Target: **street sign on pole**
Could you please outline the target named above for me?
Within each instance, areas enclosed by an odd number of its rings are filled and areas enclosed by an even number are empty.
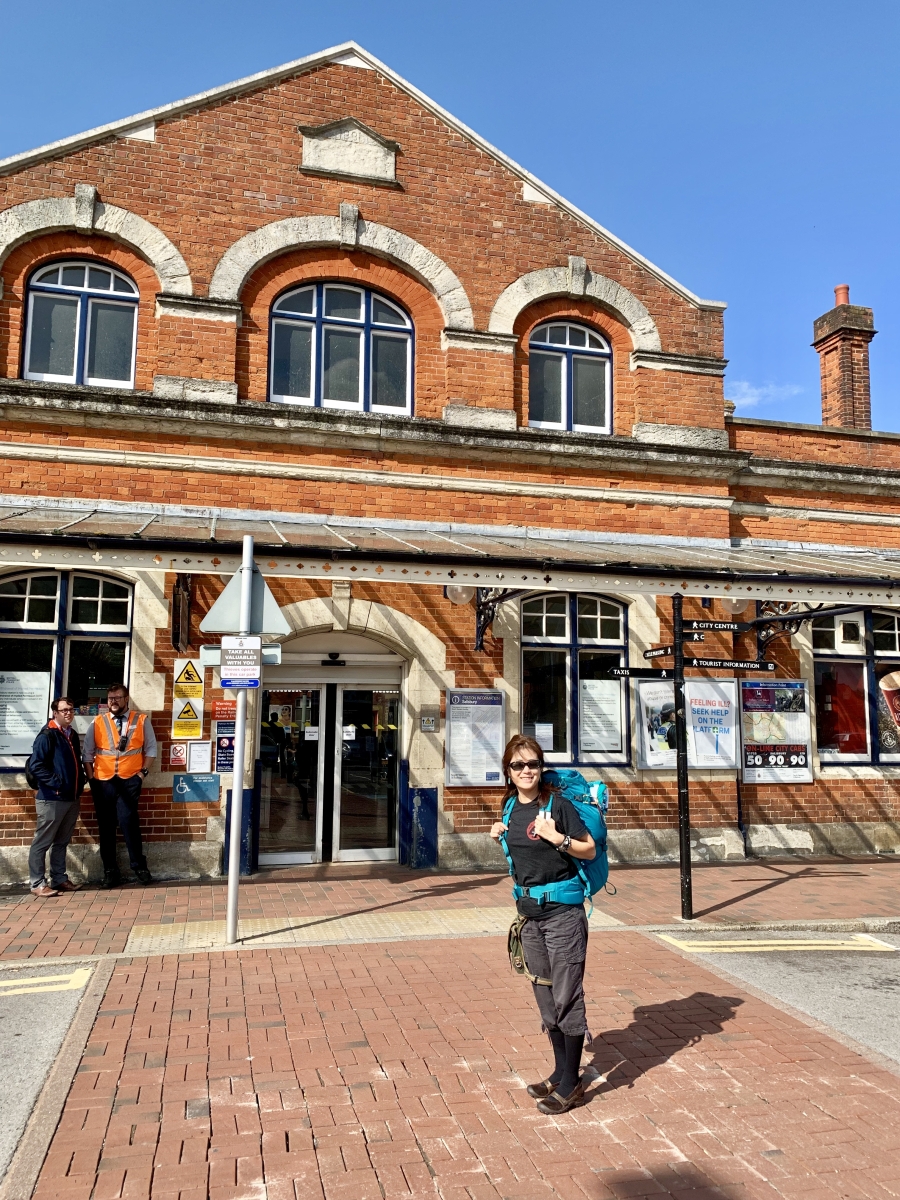
[[[653,659],[658,657],[671,656],[674,652],[674,645],[665,646],[648,650],[643,653],[644,659]]]
[[[774,662],[755,660],[734,660],[716,659],[686,658],[684,666],[703,668],[726,669],[753,671],[773,671],[777,668]]]
[[[662,680],[674,678],[674,671],[670,668],[646,668],[620,667],[611,669],[596,677],[603,678],[637,678]]]
[[[699,620],[689,620],[684,623],[685,629],[690,631],[699,630],[706,630],[720,632],[732,632],[737,633],[746,632],[755,627],[752,622],[709,621]]]
[[[223,635],[221,642],[221,687],[226,688],[259,688],[261,673],[261,639],[258,635],[242,636],[233,636]]]
[[[685,661],[683,645],[684,641],[683,598],[680,593],[675,593],[672,598],[675,651],[674,656],[675,679],[674,684],[676,755],[679,826],[680,873],[681,881],[681,914],[683,920],[693,920],[692,881],[690,830],[687,723],[684,674]],[[690,622],[695,628],[699,622]]]
[[[289,635],[291,628],[275,598],[255,564],[251,560],[250,605],[250,612],[246,634]],[[202,632],[239,633],[240,616],[242,601],[242,568],[235,573],[199,625]]]
[[[226,943],[232,945],[238,940],[238,908],[242,823],[243,784],[246,743],[247,709],[247,686],[242,686],[237,689],[229,847],[226,920]],[[242,565],[216,603],[220,603],[236,579],[240,579],[239,604],[236,621],[238,637],[234,641],[250,640],[252,613],[253,583],[255,567],[253,556],[253,535],[244,535]],[[257,636],[254,657],[259,655],[259,640]],[[287,623],[279,611],[278,615],[286,627]],[[222,656],[226,654],[223,637]],[[206,619],[215,611],[215,604]],[[263,607],[261,603],[260,616],[262,620]],[[233,624],[228,632],[235,632]]]

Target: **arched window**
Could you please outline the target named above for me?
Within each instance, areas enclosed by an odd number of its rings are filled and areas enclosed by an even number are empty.
[[[29,281],[24,376],[28,379],[124,388],[133,387],[137,320],[138,290],[135,284],[121,272],[96,261],[67,261],[38,269]]]
[[[532,427],[603,433],[611,433],[611,349],[607,341],[594,330],[567,322],[553,322],[537,326],[529,340],[529,423]]]
[[[70,694],[76,707],[75,729],[83,733],[106,699],[106,689],[111,683],[128,681],[133,599],[133,586],[123,581],[89,572],[38,572],[0,577],[0,710],[16,717],[0,724],[0,768],[21,769],[36,734],[46,720],[53,694]]]
[[[521,599],[522,683],[522,732],[540,743],[549,762],[624,763],[628,759],[625,681],[609,677],[610,670],[627,664],[627,634],[625,609],[621,604],[601,596],[545,593]]]
[[[273,308],[270,339],[270,398],[274,401],[321,407],[402,414],[412,413],[412,371],[414,331],[410,319],[395,303],[367,289],[334,283],[317,283],[296,288],[279,297]]]

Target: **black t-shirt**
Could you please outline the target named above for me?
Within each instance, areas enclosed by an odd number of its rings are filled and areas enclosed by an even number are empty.
[[[507,844],[515,870],[515,880],[523,888],[567,880],[578,874],[573,859],[559,851],[549,842],[534,834],[534,824],[540,808],[539,800],[527,804],[517,801],[510,815],[507,836]],[[569,800],[556,796],[552,803],[552,814],[558,831],[575,839],[585,839],[589,833]],[[530,897],[522,897],[517,902],[517,909],[520,914],[532,919],[539,919],[568,906],[553,902],[542,905]]]

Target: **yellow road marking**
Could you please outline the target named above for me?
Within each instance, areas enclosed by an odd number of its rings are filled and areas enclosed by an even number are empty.
[[[6,996],[30,993],[79,990],[85,986],[91,975],[91,968],[79,968],[66,975],[51,975],[25,978],[19,977],[8,980],[0,980],[0,999]],[[21,986],[23,985],[42,985],[40,986]]]
[[[757,953],[777,951],[837,951],[896,952],[897,948],[865,934],[857,934],[850,940],[796,939],[725,939],[713,941],[684,940],[665,934],[658,934],[661,939],[683,950],[693,953]]]

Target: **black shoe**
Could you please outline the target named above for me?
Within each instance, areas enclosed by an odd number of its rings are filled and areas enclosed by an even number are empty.
[[[542,1113],[549,1115],[560,1115],[585,1103],[583,1082],[579,1081],[571,1093],[565,1097],[561,1096],[558,1091],[553,1091],[551,1095],[544,1099],[539,1101],[536,1107]]]
[[[147,868],[135,870],[135,874],[139,882],[145,885],[149,884],[153,882],[153,877]]]
[[[103,889],[109,889],[121,886],[122,882],[121,877],[117,871],[105,871],[100,886]]]
[[[551,1095],[555,1090],[557,1085],[548,1079],[539,1083],[528,1085],[526,1090],[528,1095],[535,1099],[543,1099]]]

